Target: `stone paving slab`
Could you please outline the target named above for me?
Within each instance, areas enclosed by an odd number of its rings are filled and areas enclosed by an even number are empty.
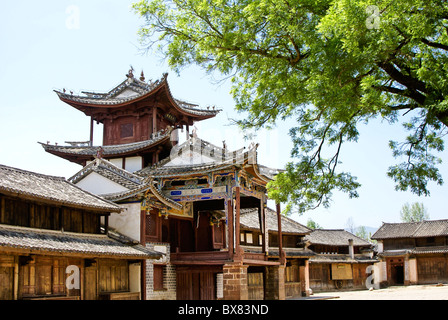
[[[375,290],[346,291],[328,292],[322,292],[316,293],[307,298],[303,298],[303,300],[448,300],[448,285],[424,285],[402,286],[395,286],[387,288]]]

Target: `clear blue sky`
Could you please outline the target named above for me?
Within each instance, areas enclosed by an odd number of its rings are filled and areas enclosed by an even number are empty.
[[[143,69],[147,79],[159,79],[165,71],[170,73],[168,78],[173,95],[177,98],[196,103],[202,107],[215,106],[224,110],[218,117],[198,124],[198,135],[204,139],[219,145],[225,140],[230,148],[236,149],[249,144],[237,130],[229,125],[229,118],[238,117],[233,108],[234,104],[229,92],[230,86],[226,82],[217,84],[201,70],[193,67],[187,69],[179,76],[170,70],[159,56],[142,54],[136,30],[144,23],[131,9],[132,0],[59,1],[1,1],[0,6],[0,86],[1,90],[0,115],[0,164],[52,175],[70,177],[82,167],[46,153],[37,142],[60,143],[89,139],[89,119],[83,114],[60,101],[52,90],[65,88],[79,94],[82,90],[107,91],[124,80],[131,64],[138,75]],[[393,182],[386,177],[387,168],[395,162],[387,145],[389,138],[404,135],[400,126],[392,126],[376,121],[360,128],[361,135],[358,143],[344,146],[341,160],[343,168],[357,176],[361,186],[358,199],[348,199],[347,195],[335,193],[332,206],[328,209],[318,209],[294,218],[305,225],[309,217],[325,228],[344,228],[351,217],[355,225],[379,227],[382,222],[399,222],[399,210],[405,202],[423,202],[432,220],[448,218],[446,202],[448,186],[430,185],[431,197],[418,197],[406,192],[395,192]],[[259,162],[268,166],[283,168],[290,159],[291,142],[288,135],[288,128],[295,123],[291,121],[281,124],[271,132],[262,131],[256,140],[260,145]],[[101,144],[101,127],[96,127],[94,144]],[[444,179],[448,179],[447,165],[443,164],[441,169]],[[442,158],[448,161],[448,155],[445,151]]]

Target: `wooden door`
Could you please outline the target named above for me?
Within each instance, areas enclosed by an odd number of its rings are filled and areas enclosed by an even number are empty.
[[[52,266],[47,264],[42,263],[42,264],[36,266],[36,294],[39,295],[48,295],[52,294]]]
[[[84,300],[95,300],[98,298],[97,281],[97,265],[96,263],[91,266],[85,268],[84,287]]]
[[[214,274],[211,272],[201,272],[200,275],[200,300],[214,300],[215,298],[215,287]]]
[[[179,300],[215,300],[215,277],[213,272],[206,271],[194,272],[182,271],[184,272],[178,272],[176,278],[177,290],[176,298]]]
[[[13,300],[13,294],[14,274],[14,268],[12,267],[1,267],[0,265],[0,300]]]
[[[264,276],[262,272],[252,273],[252,272],[247,274],[248,284],[248,296],[249,300],[263,300],[264,298]]]
[[[192,294],[191,299],[194,300],[201,300],[201,274],[199,273],[193,273],[191,274],[192,280],[191,282],[192,286]]]
[[[448,271],[447,258],[442,256],[434,256],[430,257],[418,257],[417,260],[418,284],[428,284],[433,283],[444,282],[448,281]]]
[[[191,273],[183,272],[178,272],[176,276],[176,299],[179,300],[192,300],[192,280]]]

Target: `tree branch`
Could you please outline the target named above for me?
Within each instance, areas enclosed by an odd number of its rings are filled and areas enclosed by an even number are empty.
[[[425,44],[431,47],[432,47],[445,50],[448,51],[448,45],[446,45],[439,43],[430,41],[424,38],[422,38],[421,41]]]
[[[382,69],[394,80],[410,89],[418,90],[425,93],[428,91],[424,82],[407,75],[402,74],[399,70],[396,69],[392,63],[386,61],[384,62],[380,62],[379,61],[378,66]]]

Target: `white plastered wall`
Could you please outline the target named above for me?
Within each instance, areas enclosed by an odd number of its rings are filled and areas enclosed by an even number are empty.
[[[135,202],[131,203],[120,204],[120,207],[125,208],[120,214],[115,213],[111,213],[109,220],[109,226],[115,229],[122,234],[131,238],[135,240],[140,241],[140,218],[141,206],[140,202]]]
[[[104,194],[120,192],[128,190],[128,189],[100,175],[95,172],[92,172],[86,176],[76,184],[76,185],[82,189],[97,195],[102,195]]]

